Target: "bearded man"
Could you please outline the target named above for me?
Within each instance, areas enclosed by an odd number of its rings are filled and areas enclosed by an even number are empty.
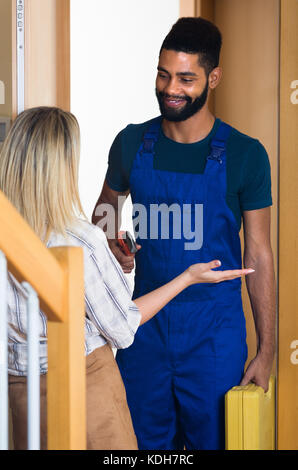
[[[111,249],[127,274],[136,263],[134,297],[138,297],[168,282],[192,263],[220,259],[222,269],[238,269],[243,265],[239,232],[243,221],[244,230],[244,266],[256,269],[246,280],[255,322],[258,349],[257,354],[244,372],[247,357],[246,330],[241,297],[241,279],[215,284],[203,284],[190,287],[180,294],[155,316],[138,330],[134,342],[129,348],[117,351],[116,359],[123,378],[139,449],[223,449],[225,444],[224,427],[224,395],[231,387],[252,381],[267,390],[275,349],[275,289],[273,259],[270,238],[271,181],[269,160],[263,145],[257,140],[242,133],[212,114],[208,107],[209,96],[218,85],[222,74],[219,62],[222,40],[221,33],[215,25],[201,18],[180,18],[172,28],[161,46],[156,81],[156,93],[161,115],[141,124],[130,124],[117,135],[110,150],[108,168],[105,181],[93,215],[93,223],[100,223],[102,217],[96,215],[102,204],[112,204],[116,214],[115,229],[117,234],[121,210],[118,200],[131,194],[136,219],[135,232],[139,249],[135,256],[127,256],[121,251],[116,238],[108,240]],[[150,217],[152,207],[159,207],[162,220],[168,220],[168,231],[158,226],[158,219]],[[141,206],[146,208],[147,218],[136,217]],[[180,218],[172,211],[173,207],[180,209]],[[192,239],[201,234],[198,241]]]

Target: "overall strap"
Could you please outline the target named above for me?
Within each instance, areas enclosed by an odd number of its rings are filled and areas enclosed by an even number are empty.
[[[159,136],[162,117],[160,116],[153,120],[149,128],[145,133],[143,139],[140,151],[140,153],[142,156],[146,155],[150,155],[154,154],[154,146],[157,141]]]
[[[222,163],[224,152],[225,154],[227,141],[228,140],[232,127],[227,124],[223,122],[221,122],[219,127],[215,136],[211,141],[211,152],[207,159],[210,160],[215,160],[219,162],[220,163]]]

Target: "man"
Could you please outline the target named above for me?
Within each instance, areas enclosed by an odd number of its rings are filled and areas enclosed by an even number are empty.
[[[208,98],[220,81],[222,72],[218,65],[221,46],[221,35],[216,26],[201,18],[181,18],[172,28],[161,46],[155,90],[162,116],[139,125],[129,125],[118,134],[110,150],[109,165],[104,185],[93,215],[93,224],[102,222],[103,204],[110,204],[115,210],[115,231],[119,229],[117,218],[120,214],[124,198],[131,194],[134,210],[137,241],[141,246],[136,254],[135,297],[158,287],[175,276],[195,260],[204,262],[216,258],[221,260],[223,270],[238,268],[242,265],[239,231],[243,220],[245,240],[244,253],[244,266],[256,269],[246,280],[255,322],[257,339],[257,354],[243,375],[247,354],[245,325],[241,296],[241,280],[236,280],[214,285],[202,285],[187,289],[138,331],[132,346],[118,352],[116,357],[126,388],[128,401],[140,449],[224,449],[224,395],[233,386],[253,382],[267,390],[275,349],[275,288],[273,258],[270,243],[270,217],[271,195],[270,166],[265,149],[257,140],[243,134],[214,117],[208,108]],[[115,239],[109,239],[109,246],[127,273],[135,266],[133,256],[124,256]],[[163,223],[159,228],[156,214],[156,207]],[[164,221],[170,221],[165,231]]]

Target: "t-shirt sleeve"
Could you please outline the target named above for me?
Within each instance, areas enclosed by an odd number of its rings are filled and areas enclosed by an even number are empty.
[[[121,192],[126,191],[129,187],[129,179],[123,163],[123,152],[122,147],[123,129],[115,138],[110,149],[109,154],[108,163],[108,167],[106,175],[106,181],[109,187],[114,190]]]
[[[272,205],[271,184],[271,172],[270,163],[267,152],[261,143],[256,140],[248,149],[242,173],[242,182],[240,192],[240,199],[241,211],[261,209]]]

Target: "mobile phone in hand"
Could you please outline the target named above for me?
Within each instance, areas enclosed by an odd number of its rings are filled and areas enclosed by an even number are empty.
[[[122,231],[118,233],[118,242],[121,248],[126,255],[129,256],[137,252],[136,242],[135,241],[129,231]]]

